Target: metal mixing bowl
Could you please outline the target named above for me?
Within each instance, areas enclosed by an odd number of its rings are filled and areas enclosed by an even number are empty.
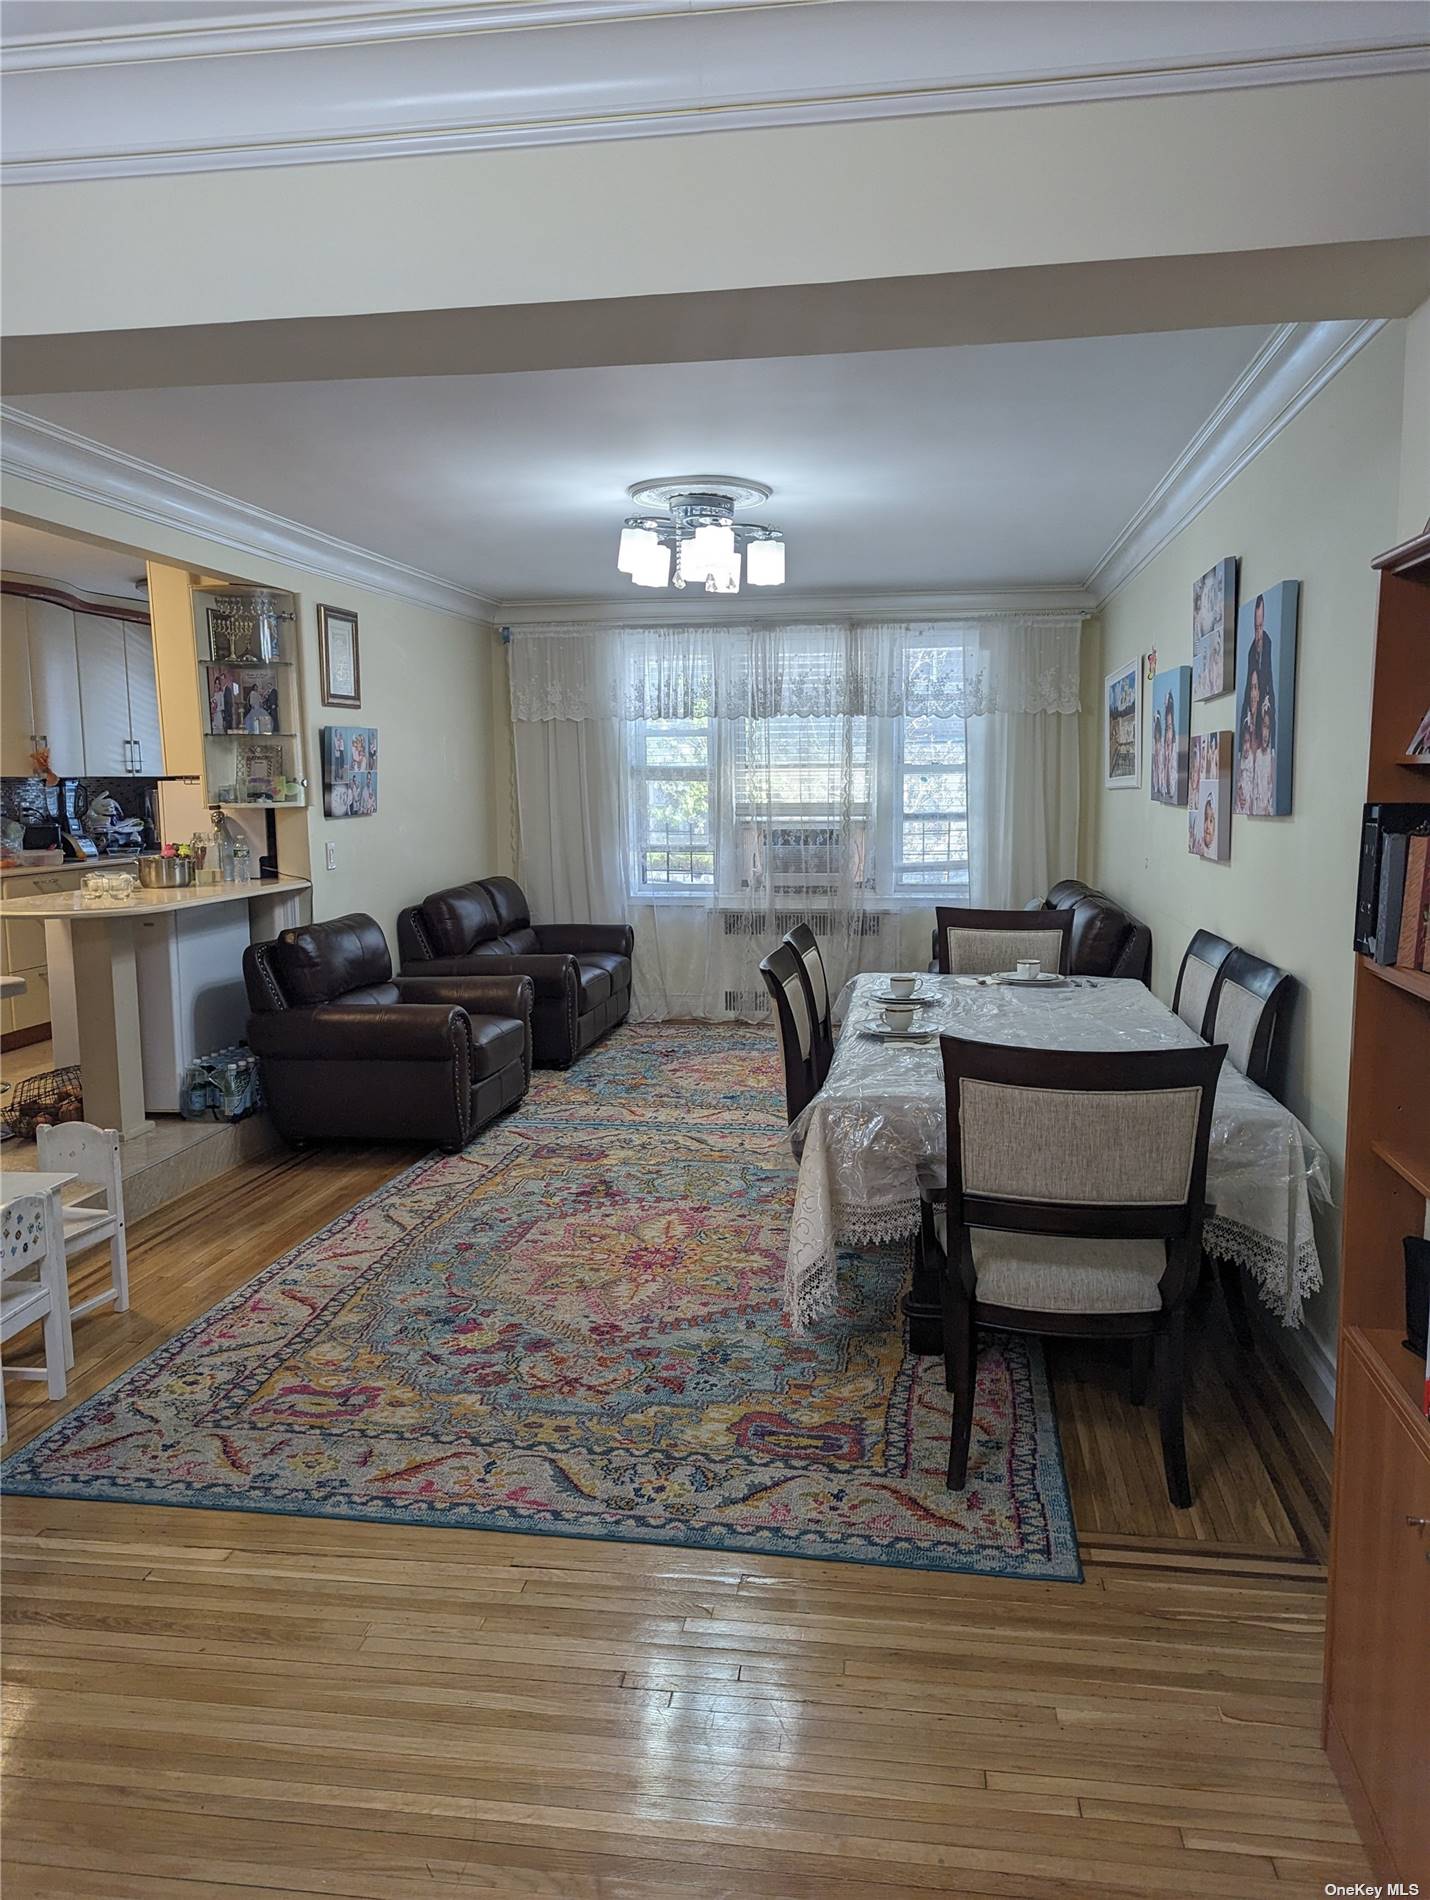
[[[154,853],[140,854],[137,860],[139,883],[147,889],[172,889],[188,887],[193,881],[193,861],[187,858],[167,857]]]

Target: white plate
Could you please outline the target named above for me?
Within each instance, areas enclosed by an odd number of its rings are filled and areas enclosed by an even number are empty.
[[[921,1007],[934,1006],[939,1001],[936,997],[916,993],[907,997],[899,997],[891,995],[877,996],[872,999],[878,1007],[900,1007],[904,1006]]]
[[[995,972],[993,980],[1001,985],[1020,987],[1036,987],[1047,988],[1068,986],[1069,979],[1065,976],[1054,973],[1041,972],[1036,976],[1029,978],[1021,977],[1015,972]]]

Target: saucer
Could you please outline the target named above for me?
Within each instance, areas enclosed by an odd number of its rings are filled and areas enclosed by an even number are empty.
[[[927,1043],[933,1040],[934,1031],[928,1030],[895,1030],[883,1027],[875,1028],[870,1027],[860,1032],[867,1038],[882,1042],[904,1042]]]
[[[1032,977],[1020,977],[1015,971],[995,972],[992,980],[1001,985],[1019,987],[1038,987],[1043,988],[1067,986],[1069,979],[1065,976],[1056,973],[1042,972]]]
[[[937,998],[916,992],[908,997],[901,997],[890,995],[875,996],[872,1000],[878,1007],[899,1007],[903,1006],[920,1007],[934,1006],[937,1002]]]

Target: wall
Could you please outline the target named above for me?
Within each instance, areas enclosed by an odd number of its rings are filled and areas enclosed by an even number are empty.
[[[1404,74],[1260,89],[500,151],[16,187],[5,192],[4,301],[7,336],[360,312],[473,307],[804,283],[1134,257],[1166,258],[1426,234],[1427,79]],[[733,207],[776,206],[773,215],[732,214],[715,244],[671,244],[666,220],[644,214],[655,178],[672,204],[697,200],[714,178]],[[223,233],[224,258],[262,258],[261,268],[195,268],[193,233]]]
[[[1397,539],[1403,411],[1415,398],[1405,379],[1407,323],[1390,324],[1248,467],[1102,608],[1097,679],[1155,646],[1160,666],[1189,663],[1192,581],[1222,556],[1239,555],[1241,599],[1283,578],[1301,581],[1293,816],[1283,820],[1235,820],[1230,863],[1218,866],[1187,854],[1185,812],[1150,803],[1145,775],[1141,790],[1104,790],[1099,769],[1089,778],[1084,873],[1146,917],[1154,933],[1154,988],[1169,1001],[1182,951],[1196,927],[1209,927],[1295,973],[1303,985],[1292,1021],[1287,1101],[1331,1154],[1338,1200],[1344,1142],[1353,978],[1351,936],[1361,807],[1364,796],[1376,591],[1370,560]],[[1338,1214],[1317,1228],[1328,1283],[1310,1306],[1309,1332],[1321,1351],[1282,1334],[1313,1392],[1331,1390],[1339,1273]],[[1194,733],[1232,724],[1232,697],[1192,706]],[[1092,730],[1087,751],[1100,763],[1101,731]]]
[[[358,909],[375,915],[394,943],[397,909],[434,889],[507,867],[510,850],[494,816],[493,631],[474,620],[433,610],[288,565],[243,555],[193,534],[145,521],[112,507],[12,477],[3,486],[4,507],[44,525],[117,542],[182,568],[287,589],[301,598],[300,643],[305,760],[311,804],[303,814],[279,814],[281,868],[313,879],[313,914],[320,918]],[[319,727],[328,724],[373,724],[380,737],[379,812],[368,819],[327,820],[322,813]],[[362,703],[360,711],[321,707],[316,612],[319,602],[345,606],[359,614]],[[337,869],[325,868],[325,846],[336,846]]]

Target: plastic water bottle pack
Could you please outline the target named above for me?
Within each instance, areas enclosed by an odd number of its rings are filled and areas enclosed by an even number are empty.
[[[180,1094],[180,1112],[185,1119],[211,1119],[236,1122],[253,1113],[263,1105],[258,1061],[245,1045],[235,1045],[195,1060],[186,1069]]]

